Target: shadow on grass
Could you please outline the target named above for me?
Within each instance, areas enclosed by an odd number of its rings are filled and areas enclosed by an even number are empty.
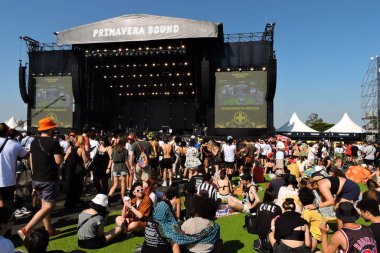
[[[240,249],[244,248],[244,244],[240,241],[238,240],[232,240],[224,243],[222,248],[222,252],[227,253],[237,253]]]

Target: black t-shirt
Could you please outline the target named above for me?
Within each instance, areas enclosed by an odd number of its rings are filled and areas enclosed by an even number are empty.
[[[323,158],[323,163],[326,168],[328,168],[326,166],[328,165],[328,161],[331,161],[331,157],[329,156],[327,156]],[[329,168],[331,168],[331,164],[332,166],[331,162]]]
[[[283,185],[284,187],[285,181],[283,177],[278,177],[280,178],[277,178],[271,181],[269,187],[271,189],[274,191],[274,197],[277,198],[278,196],[279,190]]]
[[[142,248],[141,253],[168,253],[172,252],[172,248],[169,242],[163,237],[162,237],[158,228],[158,224],[153,218],[149,218],[147,221],[145,229],[144,242]]]
[[[373,233],[374,237],[376,241],[377,247],[377,252],[379,252],[380,248],[380,223],[373,223],[369,226]]]
[[[260,204],[259,205],[257,209],[257,218],[258,216],[257,223],[257,228],[258,226],[257,233],[260,238],[266,238],[270,230],[271,224],[272,219],[276,217],[277,216],[282,214],[282,210],[281,207],[271,202],[264,202]]]
[[[58,154],[62,155],[62,150],[59,144],[58,140],[54,139],[50,137],[38,137],[31,143],[30,152],[32,156],[32,166],[33,170],[32,179],[34,181],[40,181],[44,182],[51,181],[59,181],[58,172],[59,165],[55,163],[54,155],[58,155]],[[40,146],[39,141],[40,140],[41,145],[44,150],[43,152]]]
[[[380,192],[376,191],[375,192],[376,196],[376,200],[375,200],[379,206],[380,204]],[[364,192],[362,196],[362,200],[368,200],[370,199],[368,195],[368,191]]]
[[[131,151],[133,152],[134,156],[134,161],[135,163],[141,154],[141,150],[142,151],[149,157],[154,154],[154,151],[152,146],[150,142],[146,141],[140,141],[133,143],[131,146]]]

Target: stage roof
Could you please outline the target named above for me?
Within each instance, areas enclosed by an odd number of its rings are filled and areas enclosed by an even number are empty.
[[[275,130],[277,131],[275,132],[302,132],[313,133],[317,132],[317,131],[309,127],[301,121],[296,113],[294,112],[288,122],[287,122],[279,128]]]
[[[106,43],[113,42],[122,42],[141,41],[158,40],[177,39],[200,38],[214,38],[218,37],[218,27],[219,23],[200,21],[188,19],[142,14],[130,14],[109,19],[57,32],[57,45],[78,44]]]
[[[332,127],[325,131],[326,133],[330,132],[335,133],[361,133],[365,132],[362,127],[361,127],[351,120],[351,119],[346,112],[344,114],[341,120],[336,124]]]

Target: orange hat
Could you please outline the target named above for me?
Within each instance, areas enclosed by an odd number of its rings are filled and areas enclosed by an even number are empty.
[[[50,117],[45,117],[47,118],[44,118],[40,120],[39,121],[39,126],[38,131],[44,131],[55,128],[56,126],[56,125]]]

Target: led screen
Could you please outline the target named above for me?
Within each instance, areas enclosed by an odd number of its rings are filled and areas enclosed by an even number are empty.
[[[73,102],[72,87],[72,78],[69,76],[52,76],[48,77],[35,77],[36,84],[35,97],[35,108],[32,108],[32,115],[39,113],[32,117],[32,127],[38,127],[38,121],[45,117],[51,117],[58,127],[65,128],[72,128],[73,124],[73,113],[72,106]]]
[[[216,72],[215,109],[215,128],[267,128],[267,104],[265,98],[267,90],[267,71],[254,71],[248,72],[243,71],[243,72]]]

